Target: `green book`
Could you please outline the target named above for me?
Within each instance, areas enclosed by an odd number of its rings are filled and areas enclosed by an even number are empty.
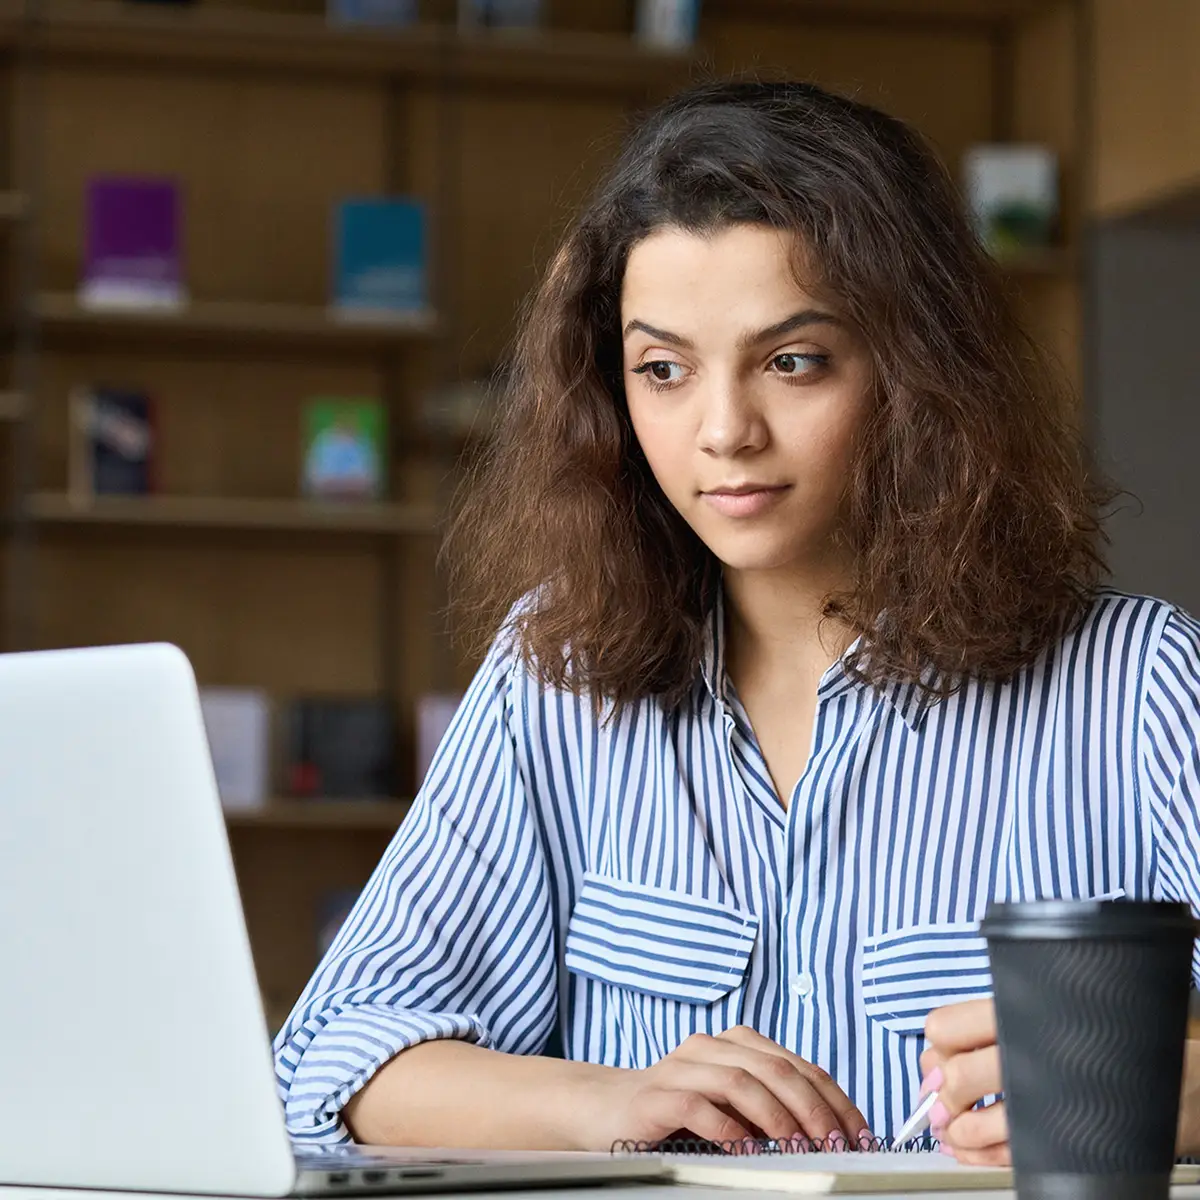
[[[316,499],[373,500],[381,498],[385,492],[386,420],[383,404],[374,399],[323,397],[310,400],[305,407],[303,436],[302,489],[304,496]]]

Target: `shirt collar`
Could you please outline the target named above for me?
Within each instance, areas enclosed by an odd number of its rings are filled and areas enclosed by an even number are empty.
[[[701,674],[708,692],[720,706],[726,703],[724,589],[718,588],[715,602],[706,619],[701,661]],[[909,681],[887,681],[875,689],[915,733],[920,729],[928,712],[940,702],[940,697]],[[822,677],[817,690],[818,702],[825,702],[843,693],[869,686],[851,677],[846,670],[846,660],[862,639],[858,637],[847,649],[841,658],[832,664]],[[931,667],[922,676],[926,683],[932,683],[935,673]]]
[[[720,705],[725,704],[725,658],[724,587],[717,587],[715,602],[706,619],[701,661],[701,671],[704,682],[711,696]]]

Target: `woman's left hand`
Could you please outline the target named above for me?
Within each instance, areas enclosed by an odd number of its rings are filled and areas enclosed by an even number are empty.
[[[945,1153],[968,1165],[1008,1166],[1011,1162],[1006,1112],[1003,1100],[976,1111],[974,1106],[984,1097],[1002,1092],[1000,1060],[993,1003],[991,999],[964,1002],[932,1011],[927,1018],[925,1030],[929,1047],[921,1056],[923,1094],[936,1089],[939,1097],[931,1113],[931,1129]]]
[[[969,1165],[1010,1165],[1006,1110],[1002,1100],[978,1111],[974,1107],[981,1098],[1003,1092],[993,1001],[986,999],[951,1005],[931,1012],[925,1024],[929,1047],[921,1057],[923,1093],[936,1089],[940,1097],[931,1114],[932,1131],[948,1154]],[[1200,1154],[1200,1041],[1190,1039],[1186,1044],[1177,1143],[1179,1154]]]

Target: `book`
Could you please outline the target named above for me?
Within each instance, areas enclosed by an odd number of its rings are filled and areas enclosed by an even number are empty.
[[[182,276],[180,238],[180,196],[178,184],[172,179],[121,177],[95,177],[88,182],[86,200],[85,267],[79,290],[80,303],[94,307],[130,307],[175,308],[184,304],[187,298]]]
[[[459,0],[458,10],[460,28],[489,28],[530,29],[537,28],[541,22],[542,10],[541,0]]]
[[[312,499],[371,500],[382,498],[386,483],[386,419],[382,403],[374,399],[330,398],[311,399],[305,406],[303,419],[302,494]]]
[[[230,810],[251,810],[265,806],[268,796],[270,729],[270,708],[267,694],[260,689],[204,686],[200,690],[200,701],[217,784],[223,806]]]
[[[155,405],[152,398],[140,390],[97,385],[76,387],[69,396],[68,493],[72,498],[83,501],[98,495],[136,495],[157,491],[156,452],[158,437]]]
[[[695,42],[699,17],[700,0],[638,0],[636,15],[635,32],[638,40],[644,44],[671,49],[682,49],[690,46]]]
[[[376,25],[407,25],[417,21],[418,11],[416,0],[328,0],[327,14],[329,21],[337,23]]]
[[[966,202],[979,238],[992,253],[1000,257],[1024,250],[1049,246],[1053,241],[1058,212],[1057,158],[1049,147],[1031,144],[979,144],[967,150],[963,166]]]
[[[333,315],[353,319],[386,319],[421,311],[428,306],[426,224],[424,203],[409,199],[346,199],[339,203],[335,211]]]
[[[395,795],[396,723],[393,705],[383,697],[344,698],[297,697],[285,706],[283,726],[285,771],[289,795],[298,798],[331,799],[379,799]]]

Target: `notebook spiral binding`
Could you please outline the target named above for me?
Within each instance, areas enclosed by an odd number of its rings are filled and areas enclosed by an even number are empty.
[[[927,1134],[901,1144],[896,1143],[891,1139],[875,1137],[854,1140],[836,1136],[817,1140],[799,1136],[783,1139],[753,1139],[716,1142],[697,1138],[670,1138],[659,1142],[628,1139],[615,1141],[611,1147],[611,1154],[752,1155],[822,1153],[851,1151],[866,1152],[919,1153],[937,1151],[939,1142]]]

